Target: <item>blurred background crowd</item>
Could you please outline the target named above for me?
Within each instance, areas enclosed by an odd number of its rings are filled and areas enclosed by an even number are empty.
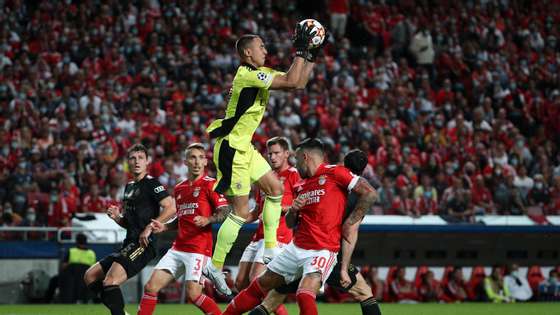
[[[189,142],[202,142],[213,148],[204,127],[223,114],[231,81],[239,63],[233,46],[237,37],[247,32],[262,35],[268,49],[267,66],[287,70],[293,58],[291,38],[296,21],[313,16],[325,25],[332,35],[315,67],[314,76],[304,91],[273,92],[266,115],[253,140],[260,151],[269,137],[284,135],[295,145],[307,137],[320,137],[329,147],[331,162],[336,163],[350,148],[360,148],[369,154],[369,165],[364,176],[378,188],[380,199],[370,213],[418,216],[429,214],[441,215],[451,222],[475,222],[478,214],[526,214],[546,225],[546,215],[560,214],[560,86],[559,82],[560,46],[560,13],[558,1],[438,1],[394,1],[330,0],[311,4],[304,1],[156,1],[27,1],[5,0],[0,8],[0,222],[5,226],[68,226],[74,212],[101,212],[110,204],[119,202],[129,175],[125,157],[126,147],[141,141],[150,148],[153,160],[150,173],[171,189],[187,175],[181,153]]]

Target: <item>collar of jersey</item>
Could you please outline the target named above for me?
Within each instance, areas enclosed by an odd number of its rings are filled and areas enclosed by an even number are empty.
[[[241,65],[247,67],[252,70],[257,70],[257,68],[252,65],[248,63],[243,62],[242,64],[241,62]]]

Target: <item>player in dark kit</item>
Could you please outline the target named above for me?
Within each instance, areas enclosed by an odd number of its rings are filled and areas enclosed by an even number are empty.
[[[340,290],[350,293],[354,299],[360,303],[363,315],[381,315],[381,311],[373,295],[371,288],[355,266],[349,263],[357,239],[358,229],[360,219],[357,224],[347,225],[343,228],[343,239],[338,259],[340,263],[336,264],[326,283]],[[284,301],[286,295],[290,293],[296,293],[300,280],[296,280],[284,286],[274,289],[280,294],[269,294],[262,304],[251,311],[248,315],[261,315],[268,314]],[[368,162],[367,155],[362,151],[356,149],[347,153],[344,158],[344,166],[357,175],[361,175]],[[354,192],[350,192],[346,204],[346,212],[344,222],[353,211],[355,209],[358,198]]]
[[[114,221],[127,230],[127,234],[120,251],[114,253],[104,258],[89,268],[84,276],[84,280],[89,289],[96,294],[100,293],[101,299],[112,315],[124,315],[124,300],[119,286],[127,280],[135,275],[147,265],[156,255],[155,237],[153,236],[151,223],[153,219],[164,223],[174,216],[176,211],[175,202],[158,180],[146,174],[150,160],[147,149],[141,143],[130,147],[127,153],[128,163],[135,179],[126,185],[123,200],[123,210],[113,204],[107,209],[107,213]],[[160,207],[163,209],[160,214]]]

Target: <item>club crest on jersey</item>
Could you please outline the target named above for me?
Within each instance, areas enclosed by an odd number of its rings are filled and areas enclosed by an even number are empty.
[[[326,177],[323,175],[320,176],[318,181],[319,185],[324,185],[326,182]]]
[[[200,193],[200,187],[196,187],[193,192],[193,197],[198,197]]]

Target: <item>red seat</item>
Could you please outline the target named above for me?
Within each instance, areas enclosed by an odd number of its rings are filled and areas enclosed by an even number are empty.
[[[546,279],[545,278],[542,273],[540,266],[531,266],[528,271],[527,275],[527,279],[529,284],[533,291],[534,292],[536,292],[538,288],[539,283]]]

